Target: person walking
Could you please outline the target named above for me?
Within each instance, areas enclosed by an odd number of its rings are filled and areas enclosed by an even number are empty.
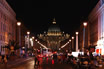
[[[34,66],[38,65],[37,64],[37,60],[38,62],[37,56],[35,54],[34,62]]]
[[[39,67],[40,61],[40,55],[38,55],[37,58],[37,64]]]
[[[3,62],[1,52],[0,54],[0,68],[2,68],[2,64]]]
[[[7,56],[5,54],[4,59],[5,69],[7,69]]]
[[[0,53],[0,65],[2,62],[2,55]]]

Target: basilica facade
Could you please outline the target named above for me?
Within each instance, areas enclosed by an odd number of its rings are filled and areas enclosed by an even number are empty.
[[[64,31],[63,33],[57,25],[55,19],[54,19],[51,26],[49,27],[47,32],[43,32],[45,33],[39,35],[39,37],[38,35],[39,39],[43,39],[41,40],[46,41],[47,45],[45,46],[49,49],[54,50],[59,50],[59,49],[61,45],[60,46],[61,41],[63,41],[67,39],[69,39],[70,34],[69,36],[69,34],[64,34]]]

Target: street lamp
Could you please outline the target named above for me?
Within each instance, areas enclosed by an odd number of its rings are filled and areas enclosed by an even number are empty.
[[[21,27],[21,22],[17,22],[17,26],[19,27],[19,46],[21,46],[21,30],[20,25]],[[20,55],[21,53],[21,48],[20,50]]]
[[[37,39],[34,40],[37,42]]]
[[[87,26],[87,22],[84,22],[83,25],[84,26],[83,31],[83,49],[82,49],[84,53],[85,41],[85,27]]]
[[[71,39],[68,41],[71,42]]]
[[[83,24],[85,28],[87,26],[87,22],[85,22]]]
[[[30,32],[28,30],[27,34],[28,38],[28,49],[29,47],[29,43],[30,39],[29,36]]]
[[[30,41],[32,41],[32,38],[30,38]]]
[[[35,39],[34,35],[32,38],[33,39]]]
[[[78,52],[78,36],[79,32],[76,32],[76,52]]]
[[[29,35],[30,33],[28,30],[27,34]]]
[[[34,41],[35,37],[34,36],[32,37],[33,41],[33,47],[34,45]]]
[[[30,38],[30,43],[33,48],[33,38]]]
[[[74,37],[72,37],[72,50],[74,50]]]
[[[71,49],[71,38],[69,41],[69,52]]]
[[[74,37],[71,38],[74,39]]]

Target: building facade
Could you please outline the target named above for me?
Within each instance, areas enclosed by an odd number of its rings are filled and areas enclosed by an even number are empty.
[[[15,33],[16,29],[16,22],[17,22],[16,18],[16,14],[15,13],[6,1],[7,0],[0,0],[0,51],[2,55],[7,54],[8,54],[7,49],[3,48],[4,46],[8,44],[10,40],[16,40],[16,31]]]
[[[96,46],[95,49],[95,51],[99,51],[100,53],[100,54],[104,55],[103,49],[104,51],[104,0],[99,0],[99,1],[95,7],[92,11],[89,16],[89,20],[88,20],[90,27],[90,44],[94,46]]]
[[[91,12],[88,17],[88,24],[86,30],[87,31],[85,35],[86,35],[86,39],[85,37],[86,41],[86,43],[85,41],[86,46],[91,47],[95,47],[95,51],[94,49],[95,53],[96,51],[101,53],[99,54],[104,54],[103,50],[104,46],[104,0],[99,0],[97,4]],[[81,37],[83,34],[81,31],[83,31],[83,27],[81,25],[80,29],[80,35],[81,33],[80,37],[80,46],[83,46],[83,38],[81,38]]]

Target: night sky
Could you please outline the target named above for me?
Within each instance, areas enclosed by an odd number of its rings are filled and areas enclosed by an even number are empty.
[[[59,0],[7,0],[7,1],[16,13],[17,17],[16,16],[17,20],[22,21],[25,25],[32,33],[36,34],[43,33],[45,30],[46,32],[48,28],[52,23],[52,21],[54,17],[56,18],[56,22],[57,24],[61,29],[63,31],[70,34],[73,34],[73,31],[77,30],[79,27],[82,21],[87,20],[87,17],[88,15],[95,6],[99,0],[61,0],[63,1]]]

